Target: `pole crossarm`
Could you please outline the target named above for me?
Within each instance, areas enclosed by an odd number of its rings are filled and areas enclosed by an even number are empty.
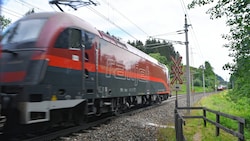
[[[151,36],[148,38],[156,39],[164,41],[171,43],[180,44],[181,45],[185,45],[185,42],[181,41],[169,40],[168,39],[156,38]]]

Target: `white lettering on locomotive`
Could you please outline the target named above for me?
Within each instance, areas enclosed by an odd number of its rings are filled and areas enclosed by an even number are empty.
[[[138,82],[148,82],[149,76],[149,67],[147,66],[144,68],[139,68],[138,65],[134,65],[128,70],[126,70],[125,65],[122,63],[116,62],[113,58],[112,60],[111,58],[107,60],[106,67],[106,78],[111,78],[113,75],[113,78],[117,79],[124,80],[134,81],[134,86],[137,86],[138,84]]]

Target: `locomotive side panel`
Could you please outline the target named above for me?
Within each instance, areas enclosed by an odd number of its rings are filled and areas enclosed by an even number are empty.
[[[168,85],[166,81],[167,76],[165,74],[163,68],[158,65],[151,62],[143,57],[139,56],[139,55],[129,51],[125,48],[119,47],[111,43],[104,40],[101,40],[99,67],[100,68],[99,81],[98,88],[102,94],[102,97],[114,97],[142,95],[155,94],[159,92],[166,93]]]
[[[102,96],[105,97],[111,97],[122,96],[135,95],[139,93],[137,92],[144,93],[146,92],[140,86],[144,85],[141,83],[147,83],[147,81],[143,82],[139,79],[140,75],[145,75],[143,74],[139,74],[139,68],[138,63],[142,58],[139,57],[129,52],[128,51],[113,44],[104,40],[101,40],[99,64],[100,71],[99,78],[99,89],[101,89],[103,93]]]

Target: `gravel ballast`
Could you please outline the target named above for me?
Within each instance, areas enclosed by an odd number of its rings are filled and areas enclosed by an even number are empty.
[[[158,128],[173,127],[174,119],[174,115],[175,101],[169,101],[169,102],[158,107],[154,108],[129,116],[119,117],[111,121],[106,124],[103,124],[99,127],[95,127],[91,130],[88,130],[71,135],[67,137],[62,137],[57,140],[66,141],[64,140],[73,141],[156,141],[158,134]],[[201,94],[197,94],[199,95],[191,96],[191,105],[201,99],[205,95]],[[186,97],[178,100],[178,106],[186,106]]]

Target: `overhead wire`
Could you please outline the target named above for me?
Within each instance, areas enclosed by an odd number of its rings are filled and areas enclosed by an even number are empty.
[[[20,13],[20,11],[15,11],[12,9],[10,9],[3,5],[2,7],[2,11],[8,14],[17,18],[22,18],[20,17],[24,16],[24,13]],[[34,8],[39,9],[45,11],[47,10],[45,10],[40,8],[25,1],[20,0],[16,0],[14,1],[22,5],[23,6],[24,6],[30,9],[30,8]]]
[[[194,42],[194,46],[198,48],[200,57],[205,61],[204,57],[201,51],[201,49],[199,43],[197,39],[197,37],[195,33],[194,29],[192,25],[191,19],[188,13],[187,7],[184,5],[186,5],[184,1],[182,0],[180,0],[180,1],[182,8],[183,11],[185,15],[186,13],[189,23],[190,21],[191,29],[193,30],[191,30],[193,37],[195,41]],[[192,59],[194,62],[193,55],[191,55]],[[191,53],[192,54],[193,54],[192,51],[193,52],[191,47]]]
[[[99,12],[93,8],[89,7],[86,7],[104,19],[108,21],[115,26],[131,37],[136,40],[139,40],[121,27],[109,19]],[[25,1],[19,0],[14,0],[17,2],[27,7],[28,8],[34,8],[39,9],[43,11],[47,11],[43,9],[32,4]],[[14,11],[7,9],[6,12],[7,13],[14,16],[18,17],[19,18],[20,17],[23,16],[23,15]],[[16,15],[9,13],[11,12],[7,12],[10,11],[16,14],[18,14]],[[120,14],[122,14],[121,11]],[[19,17],[18,16],[17,15],[20,15]],[[114,6],[113,8],[115,9]],[[125,17],[124,14],[123,16]],[[118,11],[117,9],[116,11]]]
[[[148,34],[140,27],[131,20],[121,12],[118,10],[108,2],[105,0],[101,0],[115,11],[118,13],[124,18],[131,23],[142,32],[149,37],[149,34]]]
[[[13,16],[19,18],[23,16],[23,14],[21,14],[16,11],[10,10],[12,9],[7,8],[4,6],[2,6],[2,10],[6,13],[8,13],[8,14]]]
[[[87,7],[87,8],[101,17],[115,26],[121,30],[128,35],[136,40],[138,40],[138,39],[129,33],[121,27],[112,21],[104,15],[99,12],[93,8],[88,6]]]
[[[42,11],[46,11],[46,10],[41,8],[37,6],[27,2],[23,0],[14,0],[17,2],[27,7],[28,8],[34,8]]]

